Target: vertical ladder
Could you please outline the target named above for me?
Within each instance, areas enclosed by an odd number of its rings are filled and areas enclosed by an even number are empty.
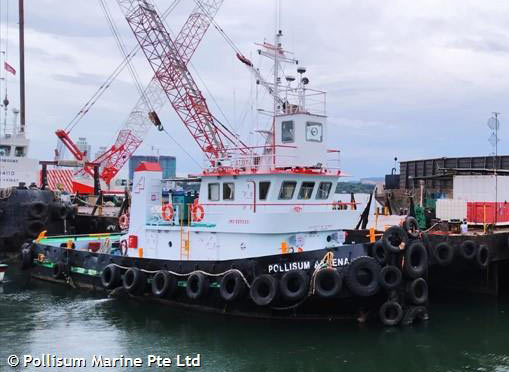
[[[179,213],[180,225],[180,260],[189,260],[190,252],[190,235],[191,215],[190,210],[192,205],[190,203],[187,207],[187,221],[184,221],[184,213]],[[185,208],[187,206],[184,204],[181,205]]]

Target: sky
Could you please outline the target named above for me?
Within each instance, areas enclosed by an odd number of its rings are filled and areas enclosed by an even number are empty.
[[[509,139],[509,7],[508,1],[436,0],[342,0],[328,1],[280,0],[280,27],[284,35],[283,43],[307,69],[311,88],[327,91],[328,137],[329,147],[341,149],[341,169],[353,178],[385,175],[394,165],[394,159],[411,160],[420,158],[489,155],[494,151],[488,140],[490,131],[486,124],[493,111],[501,112],[499,154],[507,154]],[[38,0],[26,2],[26,74],[28,135],[31,140],[30,156],[42,159],[51,159],[56,145],[55,129],[64,128],[123,59],[97,0]],[[217,30],[210,28],[192,59],[192,73],[207,99],[214,115],[230,125],[245,139],[254,139],[253,129],[265,126],[269,118],[257,113],[267,94],[254,84],[252,75],[236,58],[234,52]],[[255,42],[272,41],[276,27],[275,1],[225,0],[216,18],[217,22],[239,49],[262,69],[264,76],[270,77],[270,64],[257,55]],[[110,146],[118,129],[126,119],[138,96],[133,79],[125,70],[71,133],[72,138],[87,137],[94,153],[101,146]],[[159,115],[172,138],[152,130],[137,154],[177,155],[177,173],[196,173],[204,160],[200,150],[168,104]],[[18,70],[17,41],[17,1],[1,0],[2,46],[6,44],[6,6],[9,1],[8,62]],[[192,0],[182,0],[165,22],[175,35],[195,4]],[[128,50],[135,46],[136,42],[114,0],[106,0]],[[152,70],[140,53],[133,62],[143,84],[150,80]],[[11,107],[19,107],[17,77],[8,76],[7,84]],[[154,1],[160,9],[166,9],[171,2],[167,0]]]

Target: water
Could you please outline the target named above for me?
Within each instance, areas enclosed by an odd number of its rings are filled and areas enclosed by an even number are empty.
[[[96,371],[122,371],[126,368],[90,368],[91,355],[138,357],[145,359],[147,355],[153,354],[175,358],[176,354],[189,355],[201,354],[202,368],[194,370],[216,371],[406,371],[509,371],[509,300],[472,296],[451,296],[435,297],[430,311],[431,319],[426,323],[409,327],[385,328],[374,322],[361,326],[349,321],[334,323],[305,323],[235,319],[214,315],[173,310],[159,305],[149,305],[129,301],[111,300],[52,284],[30,280],[24,275],[10,273],[6,277],[7,281],[0,290],[0,372],[14,370],[6,365],[6,357],[12,354],[23,355],[54,354],[65,357],[84,357],[90,367],[77,370]],[[66,371],[70,368],[33,368],[22,371]],[[146,366],[129,370],[152,370]],[[185,370],[174,366],[163,370]]]

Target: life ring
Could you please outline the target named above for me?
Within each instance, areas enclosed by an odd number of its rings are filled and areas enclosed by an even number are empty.
[[[199,272],[190,275],[187,281],[186,286],[186,293],[189,298],[193,300],[196,300],[205,296],[208,292],[210,283],[208,278],[203,274]]]
[[[228,302],[232,302],[244,296],[247,287],[242,277],[238,272],[232,271],[223,276],[220,283],[219,291],[221,298]]]
[[[251,286],[250,291],[250,296],[254,303],[259,306],[267,306],[271,304],[275,301],[278,296],[279,289],[278,280],[274,277],[268,274],[264,274],[255,278]]]
[[[317,272],[315,279],[315,293],[320,297],[325,298],[329,298],[336,297],[340,292],[342,288],[343,284],[343,277],[341,273],[336,269],[332,268],[325,268]]]
[[[125,230],[129,228],[129,217],[127,214],[123,214],[119,217],[119,221],[118,223],[121,230]]]
[[[398,302],[392,301],[386,301],[381,307],[379,311],[379,315],[380,319],[385,326],[394,326],[398,324],[402,320],[403,316],[403,310],[401,306]]]
[[[168,297],[172,297],[177,287],[177,282],[175,276],[163,270],[159,270],[161,271],[156,272],[152,279],[152,285],[151,285],[153,296],[160,298]]]
[[[397,288],[401,284],[402,280],[402,272],[398,267],[391,265],[382,268],[379,274],[379,282],[382,288],[389,291]]]
[[[162,210],[162,216],[165,221],[172,221],[174,216],[174,209],[172,205],[168,203],[169,204],[164,204]]]
[[[104,288],[109,289],[113,289],[117,287],[120,283],[121,281],[121,275],[120,268],[113,264],[110,264],[104,268],[101,274],[101,283]]]
[[[381,268],[379,263],[373,257],[362,256],[352,261],[347,270],[345,278],[345,281],[348,287],[353,294],[358,296],[365,297],[371,296],[377,293],[380,288],[380,285],[378,279]]]
[[[197,204],[192,207],[192,217],[194,222],[199,222],[203,220],[205,214],[203,206],[199,204]]]
[[[418,240],[410,242],[405,252],[405,258],[403,266],[403,270],[405,274],[409,277],[413,279],[423,276],[427,269],[428,265],[428,254],[426,248],[422,242]]]
[[[282,296],[286,299],[290,301],[299,301],[305,297],[308,293],[309,283],[309,279],[307,273],[303,270],[293,270],[285,273],[282,277],[280,283],[280,289]]]
[[[125,273],[123,277],[123,286],[126,291],[133,294],[142,294],[145,288],[146,282],[146,274],[137,268],[131,267]]]

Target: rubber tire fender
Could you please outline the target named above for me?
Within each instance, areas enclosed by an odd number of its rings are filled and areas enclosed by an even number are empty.
[[[475,259],[477,254],[478,248],[477,243],[473,240],[466,240],[461,243],[461,244],[459,248],[459,252],[461,256],[462,257],[466,260],[471,260]]]
[[[256,305],[261,306],[266,306],[270,305],[275,301],[279,294],[279,289],[278,280],[274,277],[268,274],[263,274],[256,277],[251,286],[250,291],[250,296],[253,301]]]
[[[385,250],[382,239],[379,239],[372,245],[371,250],[371,256],[375,258],[381,265],[384,265],[388,260],[388,252]]]
[[[292,270],[285,273],[281,278],[279,282],[280,286],[280,292],[283,298],[289,301],[298,301],[304,298],[308,294],[309,290],[309,278],[307,273],[303,270]]]
[[[241,298],[245,295],[247,287],[245,282],[241,275],[235,271],[231,271],[226,274],[222,277],[220,281],[219,292],[222,299],[228,302],[233,302]]]
[[[152,293],[155,297],[159,298],[172,297],[176,291],[177,285],[177,281],[175,276],[164,270],[159,270],[161,271],[156,272],[152,278],[151,287]]]
[[[39,234],[40,232],[44,230],[45,226],[45,224],[40,220],[31,220],[30,222],[29,220],[25,226],[25,232],[27,237],[32,238],[36,238]]]
[[[491,251],[487,245],[483,244],[479,246],[479,248],[476,253],[476,261],[480,268],[483,269],[487,269],[491,261]]]
[[[410,243],[405,251],[404,255],[405,259],[404,258],[403,270],[406,276],[415,279],[422,276],[426,273],[428,266],[428,253],[424,243],[418,240],[415,240]]]
[[[46,216],[48,212],[48,205],[45,203],[41,201],[37,201],[30,203],[28,206],[28,213],[29,217],[36,219],[40,219],[46,217]]]
[[[381,267],[379,263],[372,257],[363,256],[353,260],[346,271],[345,281],[350,291],[355,295],[363,297],[371,296],[377,293],[380,289],[379,278],[379,274]],[[364,273],[367,273],[369,280],[367,283],[363,283],[363,279],[359,276]]]
[[[439,242],[441,243],[437,244],[433,251],[433,254],[435,259],[440,266],[447,266],[452,263],[452,262],[454,258],[454,250],[452,246],[447,242]]]
[[[61,279],[65,277],[65,264],[62,262],[57,262],[57,263],[53,265],[52,272],[52,277],[55,279]]]
[[[394,301],[387,301],[380,307],[379,312],[379,317],[382,323],[386,326],[395,326],[400,323],[403,317],[403,310],[401,306],[398,302]]]
[[[401,285],[402,279],[402,272],[398,267],[391,265],[383,267],[380,271],[378,279],[381,287],[388,291],[395,289]]]
[[[408,235],[414,238],[418,238],[420,232],[419,228],[418,223],[415,217],[411,216],[407,216],[405,219],[403,224],[404,228]]]
[[[128,293],[135,294],[141,294],[144,292],[147,282],[145,273],[139,269],[134,267],[130,267],[124,274],[122,281],[123,287]]]
[[[52,217],[53,216],[57,219],[61,220],[65,220],[67,218],[68,214],[68,210],[66,206],[62,203],[54,203],[50,205],[50,209],[52,213]]]
[[[342,272],[336,269],[332,268],[326,268],[319,270],[315,277],[314,286],[315,294],[322,298],[332,298],[338,296],[343,286],[343,276]]]
[[[406,325],[405,326],[413,324],[416,320],[424,321],[428,319],[428,312],[425,306],[411,306],[405,313],[405,314],[402,321],[402,325]]]
[[[385,250],[390,253],[397,254],[401,253],[405,249],[408,242],[408,235],[404,229],[398,226],[392,226],[386,230],[383,234],[382,239]]]
[[[104,288],[110,290],[118,287],[121,283],[121,269],[113,264],[109,264],[102,270],[101,277],[101,283]]]
[[[407,284],[407,293],[408,297],[413,304],[418,305],[422,305],[426,303],[428,299],[428,286],[426,281],[422,278],[418,278]]]
[[[209,279],[202,273],[198,272],[190,275],[187,280],[186,291],[188,298],[195,300],[205,297],[208,293],[210,284]]]

